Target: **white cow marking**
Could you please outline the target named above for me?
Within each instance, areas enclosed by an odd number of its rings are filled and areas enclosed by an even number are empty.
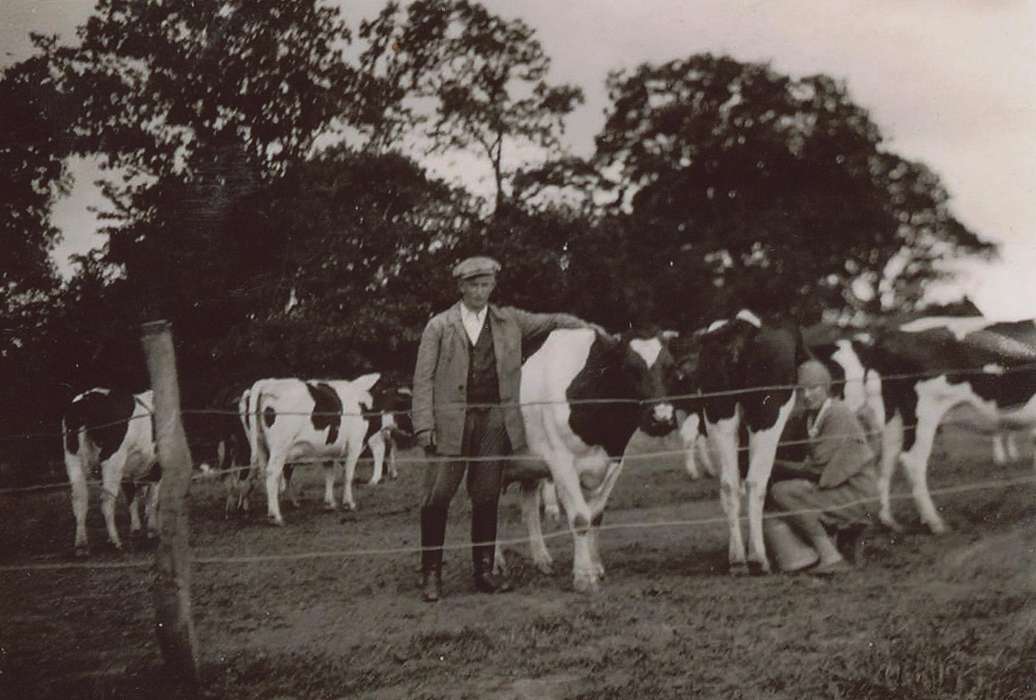
[[[913,333],[939,328],[944,328],[953,333],[957,340],[961,340],[968,334],[993,324],[995,322],[983,317],[930,317],[915,320],[900,326],[900,330]]]
[[[639,356],[643,358],[648,368],[652,368],[662,349],[662,344],[660,340],[656,338],[644,339],[636,339],[630,341],[630,346]]]

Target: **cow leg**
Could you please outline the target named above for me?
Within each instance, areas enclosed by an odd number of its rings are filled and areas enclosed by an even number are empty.
[[[89,553],[88,540],[86,526],[86,517],[88,506],[88,490],[84,471],[81,466],[78,457],[66,455],[66,469],[71,487],[71,501],[76,524],[74,547],[75,557],[86,557]]]
[[[573,536],[573,583],[575,591],[584,592],[597,592],[600,588],[599,579],[593,567],[589,549],[588,534],[593,516],[583,496],[573,458],[570,454],[553,451],[545,458],[554,479],[558,494],[567,516],[570,530]]]
[[[345,465],[342,492],[342,506],[354,511],[358,509],[353,495],[353,491],[352,487],[355,476],[355,471],[362,447],[359,441],[350,440],[347,449],[345,457]]]
[[[701,417],[695,412],[691,412],[680,425],[679,434],[684,453],[684,466],[689,477],[693,480],[701,479],[702,473],[697,458]]]
[[[386,460],[389,480],[394,480],[398,479],[397,450],[394,439],[391,435],[388,435],[386,441]]]
[[[223,479],[225,494],[225,499],[224,520],[229,519],[235,507],[235,503],[239,503],[237,474],[232,472],[223,475]]]
[[[774,426],[750,433],[749,440],[749,469],[745,483],[749,528],[749,541],[748,564],[751,573],[764,574],[771,572],[763,537],[763,511],[765,498],[781,435],[795,402],[795,397],[793,393],[778,412]]]
[[[914,444],[900,455],[900,460],[911,483],[913,497],[923,523],[927,525],[933,534],[941,534],[947,531],[947,527],[937,512],[931,497],[927,483],[927,469],[937,427],[948,409],[966,399],[956,390],[948,390],[945,378],[940,378],[933,381],[918,383],[917,423]]]
[[[141,492],[146,489],[146,485],[138,487],[133,481],[128,480],[122,482],[122,492],[128,506],[130,517],[130,533],[131,537],[135,537],[139,536],[142,530],[142,525],[139,511],[140,502],[139,500]]]
[[[599,550],[599,542],[600,528],[603,522],[603,511],[598,513],[591,523],[591,528],[588,534],[588,543],[590,552],[591,564],[598,576],[602,581],[605,576],[605,571]]]
[[[737,575],[748,573],[745,550],[740,524],[740,476],[738,462],[738,448],[739,418],[735,416],[707,426],[708,440],[711,454],[719,461],[720,477],[720,501],[727,519],[728,529],[728,560],[731,573]]]
[[[369,483],[373,485],[379,484],[382,480],[386,451],[386,440],[382,431],[378,431],[371,436],[367,444],[371,452],[373,465],[372,472],[372,476]]]
[[[325,485],[323,505],[325,511],[335,511],[337,508],[334,495],[334,486],[336,461],[332,460],[322,462]]]
[[[115,505],[120,489],[120,476],[113,465],[123,463],[127,457],[120,450],[102,464],[102,481],[100,499],[109,540],[116,550],[122,550],[123,546],[117,531],[115,521]]]
[[[998,431],[993,433],[992,442],[993,461],[995,465],[1000,466],[1006,464],[1008,461],[1006,445],[1008,438],[1008,434],[1004,431]]]
[[[903,528],[894,518],[891,507],[891,481],[903,447],[904,435],[902,414],[897,412],[885,426],[882,432],[882,444],[880,464],[880,471],[877,481],[880,505],[879,521],[894,532],[902,532]]]
[[[277,453],[270,455],[269,460],[266,465],[266,485],[268,512],[267,516],[270,523],[277,526],[283,526],[284,522],[281,512],[279,502],[280,488],[286,455]]]
[[[546,480],[521,481],[521,506],[522,516],[527,528],[529,539],[530,555],[537,569],[543,574],[550,575],[554,573],[553,560],[546,545],[543,535],[539,509],[541,484],[547,483]]]
[[[1006,434],[1005,438],[1007,458],[1010,462],[1015,462],[1019,460],[1020,454],[1018,445],[1017,432],[1011,431]]]
[[[560,508],[556,488],[552,480],[544,478],[537,481],[540,492],[539,496],[541,501],[544,505],[544,513],[555,523],[560,521]]]

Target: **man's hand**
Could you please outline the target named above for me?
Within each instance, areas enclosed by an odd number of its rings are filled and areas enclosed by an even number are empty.
[[[435,431],[432,429],[420,431],[417,435],[417,443],[425,452],[430,453],[435,451],[436,444]]]

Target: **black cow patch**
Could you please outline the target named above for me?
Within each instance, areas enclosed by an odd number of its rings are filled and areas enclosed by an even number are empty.
[[[100,461],[106,460],[116,452],[125,439],[129,428],[129,420],[132,416],[135,408],[135,400],[131,394],[112,391],[107,394],[91,390],[72,403],[65,417],[66,434],[65,439],[65,448],[71,455],[79,452],[79,430],[86,426],[88,437],[98,446]]]
[[[992,324],[984,329],[970,333],[959,339],[948,328],[935,328],[918,332],[886,331],[872,345],[852,344],[865,367],[876,369],[882,375],[882,393],[887,419],[899,412],[905,428],[904,448],[909,450],[915,441],[913,428],[917,421],[917,382],[943,375],[950,384],[969,383],[976,395],[1003,408],[1019,407],[1029,401],[1036,393],[1036,329],[1031,322]]]
[[[569,427],[585,444],[601,446],[613,458],[621,457],[630,439],[638,426],[640,412],[642,408],[636,401],[636,389],[623,369],[624,354],[630,351],[625,341],[612,343],[597,336],[593,342],[585,365],[573,379],[566,391],[566,397],[571,403]],[[597,403],[593,400],[630,398],[629,402],[603,401]]]
[[[314,429],[318,431],[329,429],[326,444],[333,444],[337,439],[342,420],[343,405],[337,393],[330,385],[322,382],[307,382],[306,387],[315,403],[311,419]]]
[[[734,319],[704,336],[698,362],[699,383],[703,394],[718,394],[703,398],[705,412],[710,422],[733,417],[739,404],[746,423],[755,432],[775,426],[781,408],[792,395],[797,378],[797,366],[809,357],[800,330],[792,323],[758,326],[742,319]]]

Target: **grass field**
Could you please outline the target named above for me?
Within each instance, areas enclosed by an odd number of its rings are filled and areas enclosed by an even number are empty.
[[[690,482],[676,457],[635,460],[627,465],[609,504],[601,545],[607,576],[601,594],[587,597],[571,591],[571,541],[567,534],[548,540],[558,566],[555,576],[542,576],[531,567],[523,544],[508,547],[518,590],[503,596],[478,596],[471,591],[467,503],[462,494],[455,500],[448,529],[445,598],[435,606],[419,602],[417,553],[371,553],[417,546],[420,463],[404,464],[400,481],[358,489],[358,513],[323,513],[318,472],[307,470],[301,509],[285,509],[286,528],[265,526],[261,492],[254,497],[252,518],[224,521],[218,484],[196,482],[192,488],[193,602],[205,696],[230,698],[447,697],[496,698],[1036,698],[1036,484],[1002,485],[934,497],[953,531],[938,539],[921,531],[910,499],[895,500],[895,513],[914,530],[872,539],[866,566],[843,578],[822,582],[806,575],[733,578],[726,574],[726,534],[722,523],[685,524],[720,518],[716,481]],[[0,697],[174,697],[182,691],[163,677],[150,591],[150,551],[116,554],[103,548],[103,523],[94,501],[89,521],[96,568],[40,569],[36,566],[72,562],[73,523],[67,493],[59,492],[0,495]],[[929,473],[932,489],[1034,476],[1031,454],[1010,467],[992,467],[988,435],[947,427]],[[500,537],[522,538],[516,492],[503,498]],[[310,558],[241,562],[233,557],[324,553]],[[673,448],[673,443],[641,441],[639,452]],[[103,568],[120,562],[141,564],[130,568]],[[902,495],[907,486],[898,478],[893,489]]]

